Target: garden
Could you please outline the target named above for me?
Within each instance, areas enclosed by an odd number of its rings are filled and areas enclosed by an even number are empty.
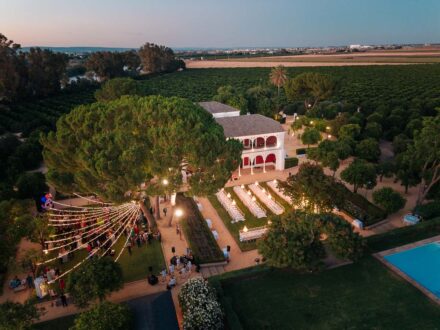
[[[176,205],[183,210],[184,220],[180,222],[186,238],[189,244],[189,246],[196,260],[197,264],[205,264],[225,261],[225,258],[207,224],[199,210],[197,205],[193,198],[187,197],[182,194],[178,194],[176,198]]]

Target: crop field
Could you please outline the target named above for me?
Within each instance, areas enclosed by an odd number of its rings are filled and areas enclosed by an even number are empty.
[[[192,61],[187,61],[187,68],[242,67],[265,67],[280,64],[287,66],[338,66],[361,65],[381,65],[406,64],[440,63],[440,51],[435,50],[429,51],[384,51],[341,54],[324,54],[292,55],[278,56],[242,57],[224,58],[216,60]]]
[[[44,127],[54,129],[56,122],[60,116],[71,111],[75,107],[82,104],[94,102],[93,89],[61,94],[56,96],[50,97],[44,99],[25,102],[20,103],[9,106],[0,107],[0,128],[14,133],[21,132],[27,135],[35,129]]]
[[[318,72],[331,75],[340,82],[340,88],[333,98],[338,101],[346,101],[357,104],[364,102],[379,103],[395,101],[399,104],[407,103],[412,100],[419,100],[424,103],[427,99],[440,98],[440,64],[431,64],[429,65],[388,66],[336,67],[288,68],[288,75],[292,77],[303,72]],[[160,94],[166,96],[176,96],[188,98],[194,102],[211,100],[220,86],[231,85],[242,92],[255,85],[268,83],[270,68],[229,68],[225,69],[194,69],[148,78],[142,81],[145,88],[152,94]]]

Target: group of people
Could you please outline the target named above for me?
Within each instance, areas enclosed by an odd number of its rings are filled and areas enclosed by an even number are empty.
[[[161,235],[159,231],[157,231],[153,234],[151,231],[146,229],[146,226],[140,226],[137,222],[131,230],[127,229],[124,233],[126,238],[128,238],[126,245],[127,250],[130,255],[132,254],[132,247],[136,245],[139,249],[143,244],[150,245],[153,239],[161,241]]]
[[[195,266],[196,271],[199,271],[199,266],[195,265],[193,256],[190,249],[187,249],[187,253],[182,256],[173,256],[170,261],[168,269],[163,269],[161,272],[161,280],[163,284],[168,281],[167,285],[167,289],[171,289],[177,285],[177,276],[184,280],[189,277]]]
[[[27,277],[23,279],[19,279],[17,275],[15,275],[13,279],[9,282],[9,287],[12,289],[17,289],[21,287],[26,288],[33,288],[34,286],[33,278],[32,274],[28,274],[28,276]]]

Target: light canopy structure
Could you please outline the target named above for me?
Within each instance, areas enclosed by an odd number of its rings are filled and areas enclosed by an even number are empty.
[[[140,205],[136,202],[132,202],[116,205],[109,203],[105,203],[77,195],[77,196],[91,204],[87,206],[73,206],[53,201],[53,207],[48,209],[48,225],[54,228],[54,233],[45,243],[44,253],[49,257],[40,264],[48,264],[58,259],[62,260],[71,254],[83,249],[87,249],[88,253],[83,259],[68,269],[63,271],[57,278],[63,277],[81,265],[87,260],[93,257],[102,257],[110,254],[115,255],[115,262],[119,259],[130,237],[132,231],[141,214]],[[124,233],[126,236],[126,241],[118,253],[112,249]]]

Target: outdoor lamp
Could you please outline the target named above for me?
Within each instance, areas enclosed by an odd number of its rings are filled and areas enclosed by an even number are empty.
[[[253,200],[255,203],[256,199],[254,195],[252,198],[252,202]]]
[[[232,202],[232,205],[236,205],[236,201],[234,199]]]
[[[250,197],[251,194],[251,191],[249,191],[251,190],[247,191],[247,193]]]
[[[245,226],[244,225],[243,232],[247,233],[245,232],[248,232],[248,228]]]
[[[313,125],[314,122],[312,121],[310,121],[310,125]]]
[[[273,224],[271,223],[273,222],[269,219],[267,223],[269,225]]]
[[[258,180],[257,182],[256,180],[255,185],[257,185],[258,187],[259,183]]]
[[[181,217],[183,214],[183,210],[181,209],[176,209],[174,214],[175,214],[176,217]]]
[[[170,183],[169,182],[167,179],[163,179],[162,182],[163,185],[166,186]]]
[[[48,250],[46,249],[42,251],[45,252],[43,253],[47,255],[48,254]]]
[[[228,198],[231,198],[231,194],[229,192],[227,195]]]
[[[332,127],[328,126],[327,125],[326,130],[330,130],[331,128]]]

